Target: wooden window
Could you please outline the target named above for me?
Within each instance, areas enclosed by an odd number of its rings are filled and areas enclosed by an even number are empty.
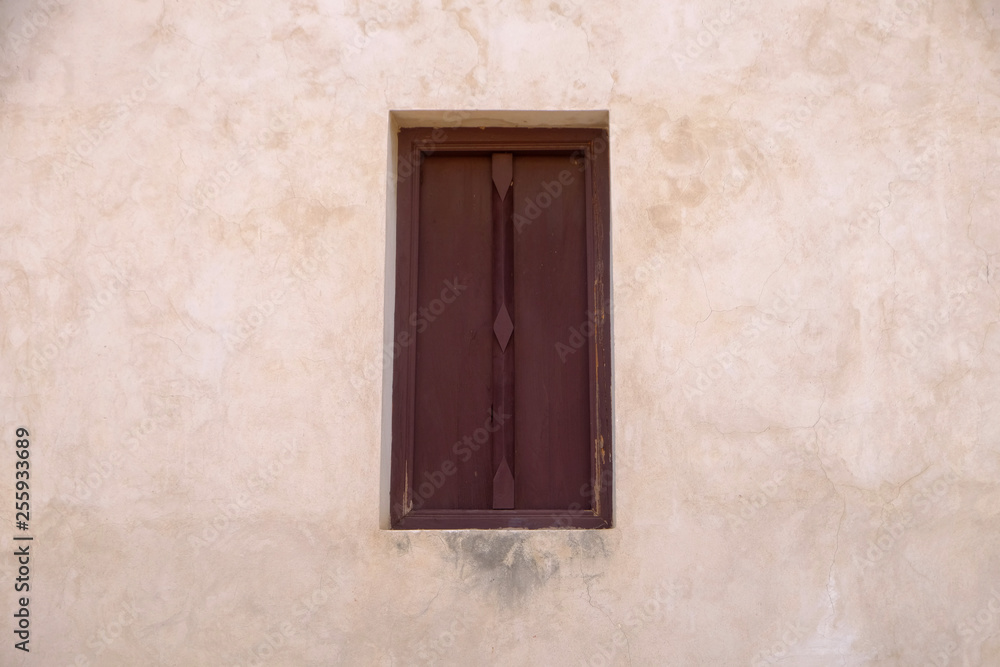
[[[606,131],[591,129],[453,128],[412,128],[399,131],[397,179],[397,250],[390,498],[392,528],[605,528],[611,525],[610,241],[608,144]]]

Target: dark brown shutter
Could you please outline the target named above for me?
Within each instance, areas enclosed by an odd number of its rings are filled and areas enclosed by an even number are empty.
[[[483,433],[490,420],[492,396],[492,284],[493,244],[491,159],[487,157],[430,156],[423,163],[420,175],[418,301],[415,334],[416,355],[414,449],[413,470],[414,508],[481,509],[491,508],[491,487],[490,442],[478,443],[473,438]],[[445,303],[440,292],[454,288],[460,290],[451,304]],[[448,460],[456,466],[457,473],[446,474]],[[464,437],[472,437],[471,446],[462,442]]]
[[[394,527],[481,527],[610,526],[610,428],[609,327],[607,321],[607,161],[594,151],[596,130],[441,130],[415,129],[400,133],[396,329],[399,355],[395,362],[393,392],[392,522]]]
[[[514,209],[521,215],[514,245],[514,283],[516,356],[514,373],[517,390],[515,401],[516,478],[519,507],[533,508],[569,507],[573,502],[584,504],[588,500],[579,493],[590,477],[589,445],[590,425],[587,349],[559,356],[556,344],[570,345],[571,329],[580,329],[587,319],[587,260],[586,223],[583,179],[567,156],[519,156],[514,163]],[[568,185],[560,181],[560,171],[573,176]]]

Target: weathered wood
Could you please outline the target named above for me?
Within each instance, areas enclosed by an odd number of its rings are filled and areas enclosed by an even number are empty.
[[[517,470],[516,491],[520,507],[535,509],[576,506],[590,509],[592,499],[579,491],[590,482],[590,395],[588,341],[587,225],[584,179],[575,171],[568,155],[544,156],[529,155],[515,157],[513,194],[515,214],[529,220],[514,237],[514,318],[518,325],[514,372],[518,380],[514,409]],[[560,172],[573,176],[559,181]]]
[[[611,527],[610,236],[607,141],[604,132],[590,129],[450,128],[443,139],[427,127],[399,132],[395,331],[394,338],[390,520],[393,528]],[[467,287],[453,303],[431,307],[446,281],[454,278]]]
[[[515,326],[510,316],[513,292],[512,211],[513,201],[507,194],[513,177],[512,155],[508,153],[494,153],[492,157],[493,179],[496,190],[493,199],[493,280],[494,310],[497,314],[494,324],[497,345],[493,352],[493,389],[494,413],[499,416],[493,436],[493,466],[495,473],[492,482],[492,509],[515,509],[514,454],[514,381],[514,345],[509,344]]]

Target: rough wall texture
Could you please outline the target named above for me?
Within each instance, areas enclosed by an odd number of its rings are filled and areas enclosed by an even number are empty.
[[[636,2],[346,2],[14,0],[0,6],[0,176],[4,185],[0,274],[1,540],[31,533],[30,654],[14,649],[17,564],[8,547],[0,559],[0,665],[69,665],[968,665],[1000,665],[1000,394],[998,6],[991,0]],[[389,111],[395,109],[608,109],[612,144],[616,528],[608,531],[393,532],[380,529],[383,480],[383,376]],[[15,428],[31,431],[31,524],[24,534],[13,527]]]

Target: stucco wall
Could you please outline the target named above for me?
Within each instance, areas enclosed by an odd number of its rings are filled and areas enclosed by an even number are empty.
[[[997,3],[988,0],[875,2],[518,2],[268,3],[255,0],[96,3],[90,0],[17,0],[0,4],[0,178],[3,182],[0,310],[1,538],[0,665],[754,665],[1000,665],[1000,347]],[[380,363],[392,293],[386,282],[390,110],[607,110],[611,137],[614,311],[615,529],[604,531],[391,532],[384,526],[386,372]],[[14,534],[31,534],[30,654],[15,650]],[[13,528],[15,428],[31,431],[31,530]]]

